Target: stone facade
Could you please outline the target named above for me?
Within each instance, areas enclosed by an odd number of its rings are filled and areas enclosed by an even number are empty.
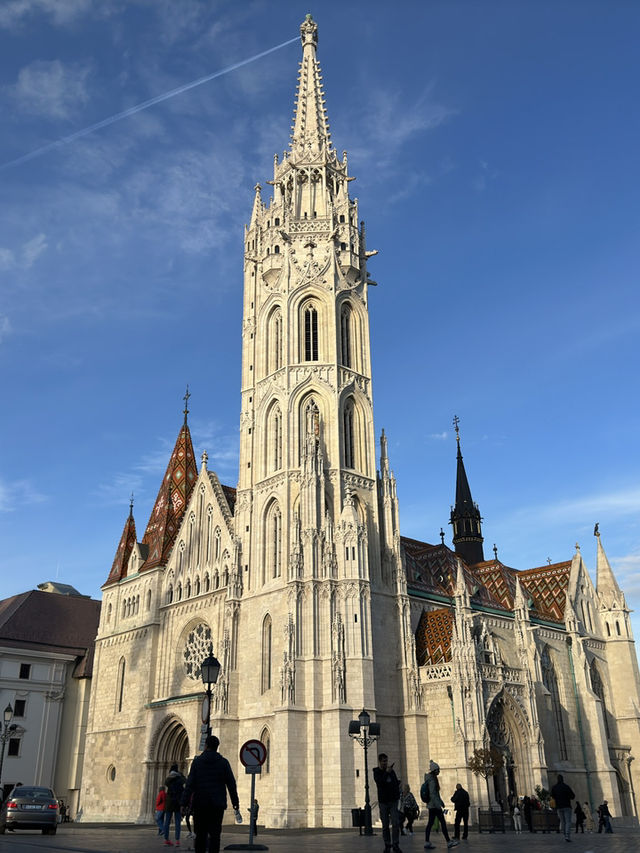
[[[102,616],[97,641],[82,806],[85,820],[150,821],[155,793],[173,760],[185,771],[200,747],[203,690],[198,669],[211,644],[223,666],[213,694],[212,725],[236,772],[239,746],[250,737],[264,741],[269,757],[257,786],[261,817],[268,826],[347,826],[363,795],[363,749],[348,737],[348,724],[365,706],[381,725],[380,746],[392,756],[400,776],[417,789],[430,758],[440,761],[444,793],[461,781],[477,804],[486,802],[486,786],[465,768],[473,749],[492,743],[506,755],[505,771],[494,782],[494,793],[504,801],[549,783],[550,773],[560,770],[583,800],[609,799],[615,814],[635,815],[633,792],[640,780],[630,760],[640,753],[640,681],[627,609],[599,543],[598,590],[594,588],[579,554],[566,563],[519,573],[496,560],[470,565],[447,548],[400,538],[397,494],[383,432],[376,472],[368,309],[369,257],[356,203],[348,195],[348,163],[331,145],[317,54],[317,26],[307,17],[301,28],[303,50],[291,145],[281,160],[275,157],[271,197],[264,202],[258,185],[245,237],[239,478],[236,491],[221,484],[204,459],[196,471],[186,415],[143,541],[138,543],[131,513],[103,593]],[[249,777],[237,772],[242,803],[249,800]],[[480,515],[476,507],[475,552],[481,553]],[[464,511],[455,520],[464,532]]]

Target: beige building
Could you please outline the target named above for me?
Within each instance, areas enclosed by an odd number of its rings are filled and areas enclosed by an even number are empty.
[[[69,585],[47,582],[32,590],[0,601],[0,713],[10,706],[13,714],[4,753],[0,796],[6,793],[18,782],[52,787],[56,793],[70,808],[70,816],[76,816],[83,768],[85,736],[88,716],[94,644],[100,613],[100,602],[81,595]]]
[[[640,681],[628,610],[598,539],[597,586],[593,585],[579,551],[565,562],[519,572],[483,555],[480,513],[471,498],[458,440],[457,498],[452,515],[454,549],[401,538],[396,490],[383,432],[376,471],[368,307],[370,256],[356,201],[350,199],[348,163],[332,146],[318,61],[316,24],[308,17],[301,26],[302,51],[291,143],[281,160],[276,156],[269,199],[257,185],[245,238],[239,476],[236,490],[221,484],[204,457],[196,464],[186,415],[143,538],[139,542],[131,512],[105,585],[96,654],[82,800],[84,819],[151,821],[155,790],[174,760],[185,770],[200,747],[203,690],[198,669],[211,644],[223,667],[214,691],[212,725],[238,774],[242,804],[248,805],[249,782],[238,762],[238,748],[249,737],[263,740],[269,755],[257,787],[261,818],[269,826],[346,826],[364,797],[363,749],[348,737],[348,724],[364,706],[381,725],[380,746],[395,759],[396,770],[417,789],[430,757],[438,758],[444,792],[461,780],[476,804],[486,803],[486,786],[465,768],[473,749],[492,743],[505,754],[505,767],[494,780],[493,794],[504,804],[563,773],[580,798],[596,805],[606,796],[615,815],[634,816],[640,748]]]

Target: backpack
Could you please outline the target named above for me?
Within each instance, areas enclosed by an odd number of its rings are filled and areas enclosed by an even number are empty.
[[[429,799],[428,786],[426,781],[424,781],[421,786],[420,791],[420,797],[423,802],[427,803]]]

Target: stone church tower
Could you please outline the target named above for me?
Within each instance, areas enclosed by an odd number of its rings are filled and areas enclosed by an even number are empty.
[[[211,645],[222,667],[213,695],[212,727],[238,776],[241,803],[248,805],[249,783],[237,760],[240,744],[253,737],[264,741],[269,755],[257,788],[261,819],[269,826],[349,826],[351,808],[362,804],[364,787],[363,749],[348,737],[348,725],[364,706],[381,726],[380,746],[394,758],[399,775],[417,789],[430,757],[438,758],[446,791],[460,780],[478,804],[486,801],[486,786],[466,769],[474,748],[493,745],[505,755],[505,768],[493,781],[493,792],[504,806],[562,772],[583,801],[608,797],[615,814],[634,816],[638,771],[631,763],[640,753],[640,683],[628,609],[598,540],[598,588],[594,588],[579,552],[566,562],[519,571],[484,557],[480,512],[471,497],[458,434],[456,502],[451,513],[454,549],[400,536],[397,493],[383,431],[376,468],[368,305],[370,282],[364,225],[348,192],[348,163],[332,146],[317,55],[317,27],[309,15],[301,26],[302,52],[290,146],[280,161],[276,156],[268,200],[258,184],[245,234],[239,475],[236,489],[223,485],[207,465],[206,452],[196,464],[185,405],[184,418],[142,541],[138,541],[131,508],[103,593],[88,730],[81,819],[150,822],[156,790],[174,761],[185,771],[201,746],[203,689],[199,668]]]

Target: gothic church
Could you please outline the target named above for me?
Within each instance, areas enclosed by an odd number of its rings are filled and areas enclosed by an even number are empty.
[[[579,550],[564,562],[518,571],[484,555],[480,513],[470,494],[458,433],[456,503],[452,511],[453,549],[401,537],[395,482],[382,432],[376,471],[368,308],[369,256],[357,203],[349,197],[349,166],[332,145],[318,60],[316,23],[308,16],[301,26],[302,52],[291,142],[281,160],[276,157],[268,200],[257,185],[245,238],[239,476],[236,489],[223,484],[207,466],[206,453],[196,462],[186,414],[142,540],[130,511],[105,585],[96,649],[81,801],[82,819],[151,822],[155,793],[174,760],[185,772],[200,746],[203,691],[199,668],[211,642],[222,667],[213,695],[212,726],[238,777],[242,808],[249,804],[249,781],[238,762],[239,745],[253,737],[267,745],[267,760],[257,784],[261,820],[271,827],[345,827],[364,798],[363,749],[348,737],[348,724],[365,707],[381,725],[380,747],[394,757],[398,774],[416,790],[431,757],[438,759],[445,792],[461,781],[475,804],[486,805],[487,788],[465,768],[474,748],[492,744],[504,754],[505,765],[493,781],[495,797],[503,802],[552,783],[560,770],[580,799],[597,806],[606,797],[615,816],[636,816],[635,792],[640,786],[640,753],[640,679],[628,608],[597,537],[597,584],[593,585]]]

